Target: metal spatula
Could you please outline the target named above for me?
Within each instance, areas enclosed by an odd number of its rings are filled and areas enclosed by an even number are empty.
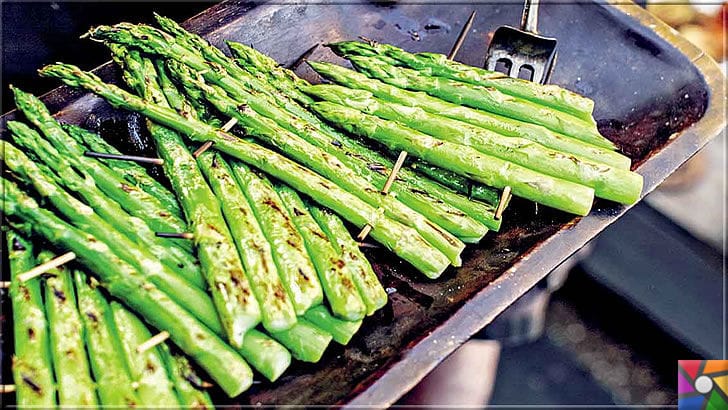
[[[503,73],[511,77],[524,79],[542,84],[548,82],[550,76],[557,57],[556,46],[556,39],[543,36],[537,34],[537,28],[539,0],[525,0],[524,7],[520,29],[508,26],[501,26],[495,31],[487,52],[485,68],[489,70]]]

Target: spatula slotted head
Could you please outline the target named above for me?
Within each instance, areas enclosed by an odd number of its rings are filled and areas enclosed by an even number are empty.
[[[523,79],[543,84],[548,81],[556,59],[556,39],[542,36],[508,26],[500,26],[495,32],[488,48],[485,68],[489,70],[503,73],[511,77]]]

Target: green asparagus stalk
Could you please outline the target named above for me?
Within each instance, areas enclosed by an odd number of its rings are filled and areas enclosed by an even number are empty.
[[[75,167],[80,168],[92,175],[97,185],[110,197],[115,200],[131,214],[147,221],[155,231],[166,232],[183,232],[186,227],[185,223],[178,217],[167,211],[157,198],[152,196],[140,189],[127,184],[124,179],[97,160],[89,158],[83,156],[83,149],[63,129],[50,114],[48,110],[37,97],[23,92],[17,88],[13,88],[16,105],[25,115],[28,120],[33,123],[54,146]]]
[[[76,193],[82,198],[106,221],[117,221],[115,228],[133,242],[146,249],[168,268],[174,270],[190,283],[200,288],[205,286],[196,263],[198,258],[175,246],[171,246],[161,238],[157,238],[147,223],[139,218],[129,215],[117,202],[103,194],[97,187],[92,177],[78,168],[74,169],[68,161],[66,156],[61,155],[56,149],[36,132],[22,123],[10,121],[6,124],[15,142],[29,152],[33,152],[38,160],[36,166],[45,170],[44,174],[56,184]],[[36,167],[29,161],[24,161],[29,171]],[[48,166],[42,166],[42,162]]]
[[[397,184],[393,185],[391,191],[396,193],[399,200],[416,211],[422,214],[466,243],[478,242],[486,232],[485,228],[498,229],[500,221],[493,218],[494,210],[480,203],[474,203],[407,169],[400,170]],[[358,141],[321,124],[320,129],[325,136],[318,132],[312,136],[320,135],[324,138],[308,138],[310,142],[332,154],[376,186],[383,186],[392,167],[393,163],[390,159],[367,147]],[[235,55],[246,56],[244,64],[249,61],[254,65],[250,70],[258,69],[268,71],[266,78],[271,86],[276,88],[281,92],[306,105],[314,101],[296,87],[305,88],[309,83],[297,77],[290,71],[277,66],[273,60],[249,47],[238,43],[228,43]]]
[[[22,282],[16,279],[18,275],[28,271],[36,265],[31,243],[22,237],[14,230],[8,230],[6,236],[11,282],[9,290],[12,303],[14,342],[15,350],[12,360],[12,372],[16,387],[16,403],[19,408],[37,407],[52,408],[56,406],[56,388],[54,382],[49,336],[48,322],[46,318],[41,291],[41,279],[37,278]]]
[[[642,177],[627,170],[618,169],[583,158],[549,149],[526,139],[515,137],[506,137],[488,130],[455,120],[429,113],[421,108],[404,106],[376,98],[370,92],[363,90],[352,90],[341,86],[324,84],[304,88],[307,92],[327,101],[353,108],[362,112],[385,119],[395,121],[438,139],[472,147],[481,152],[525,167],[544,174],[581,184],[593,188],[596,196],[626,204],[632,204],[638,200],[642,187]]]
[[[271,333],[271,336],[280,342],[290,350],[294,358],[301,361],[315,363],[319,361],[332,339],[332,335],[313,325],[304,318],[299,318],[297,325],[287,330],[279,332]]]
[[[78,302],[78,308],[83,322],[83,326],[89,358],[101,405],[106,406],[132,407],[150,404],[139,400],[135,390],[125,357],[122,352],[118,334],[108,303],[105,298],[93,283],[89,283],[86,275],[78,270],[74,270],[73,274]]]
[[[332,64],[320,62],[307,62],[310,66],[325,78],[332,81],[350,88],[367,90],[379,98],[407,106],[419,107],[431,113],[459,120],[497,132],[504,135],[526,138],[552,149],[585,157],[597,162],[625,169],[630,168],[630,159],[616,152],[606,149],[597,147],[552,131],[542,126],[515,120],[502,116],[448,102],[428,95],[424,93],[405,90],[377,80],[371,79],[360,73]]]
[[[543,85],[520,79],[511,78],[501,73],[467,65],[454,61],[449,60],[446,55],[434,53],[409,53],[400,48],[387,44],[357,42],[353,41],[346,41],[326,45],[338,55],[347,58],[354,55],[363,56],[384,56],[394,59],[399,65],[416,70],[425,75],[444,77],[453,80],[496,89],[508,95],[518,97],[563,111],[586,121],[593,121],[592,114],[595,105],[592,100],[555,85]]]
[[[212,92],[212,88],[205,89],[205,97],[226,115],[237,119],[251,131],[263,130],[275,125],[275,123],[261,124],[258,111],[290,131],[283,139],[282,129],[277,129],[273,134],[253,132],[254,136],[275,144],[286,143],[286,152],[339,184],[343,184],[349,190],[361,196],[371,204],[385,207],[388,213],[400,221],[416,228],[427,240],[443,252],[458,267],[461,263],[459,255],[464,247],[463,243],[447,231],[429,221],[421,215],[389,197],[377,195],[374,189],[368,189],[370,184],[354,172],[343,173],[350,170],[336,158],[326,155],[310,155],[319,150],[302,138],[295,138],[296,133],[308,134],[317,132],[316,127],[304,126],[305,122],[282,109],[277,108],[263,99],[245,91],[246,88],[265,89],[227,58],[220,58],[221,52],[200,39],[182,30],[183,40],[178,44],[165,33],[147,26],[139,25],[135,26],[121,23],[113,27],[100,26],[90,30],[91,38],[132,45],[145,51],[179,60],[178,64],[185,64],[202,73],[205,78],[217,84],[235,97],[235,101],[225,98],[225,92]],[[201,51],[205,56],[213,59],[211,65],[186,47],[192,38],[199,40]],[[308,116],[312,115],[291,102],[281,101],[284,105],[298,114]],[[203,88],[202,83],[188,76],[181,81],[186,87],[191,83]],[[249,104],[254,110],[238,110],[239,104]],[[227,75],[227,71],[235,74],[231,76]],[[217,68],[210,67],[217,63]]]
[[[318,207],[310,206],[310,211],[313,217],[320,226],[352,274],[353,280],[367,308],[367,315],[371,315],[377,310],[386,305],[388,297],[386,292],[382,286],[368,261],[361,251],[357,243],[351,236],[341,220],[335,215]]]
[[[289,217],[293,222],[303,238],[309,255],[315,266],[327,300],[333,313],[344,320],[356,321],[362,319],[366,313],[366,307],[353,280],[351,271],[335,249],[327,236],[313,218],[305,205],[296,192],[287,186],[279,185],[276,190]]]
[[[516,119],[544,126],[552,130],[597,146],[609,149],[615,149],[614,144],[599,134],[596,125],[557,110],[512,97],[489,87],[484,87],[451,80],[446,78],[422,76],[418,71],[389,65],[372,57],[351,56],[350,61],[358,70],[392,85],[415,91],[422,91],[432,96],[440,98],[450,102],[484,110]]]
[[[273,151],[241,139],[199,121],[181,117],[170,109],[146,103],[142,100],[112,85],[103,83],[98,77],[67,64],[53,64],[40,70],[41,76],[58,78],[71,86],[84,88],[101,96],[114,106],[142,113],[151,119],[199,142],[213,141],[217,149],[280,180],[284,180],[296,190],[314,199],[321,205],[333,210],[360,229],[369,224],[372,228],[371,236],[400,257],[409,262],[429,278],[437,278],[449,264],[447,258],[435,252],[421,252],[431,247],[415,231],[397,222],[378,215],[374,208],[330,181]]]
[[[413,170],[418,163],[423,164],[424,172],[418,175],[406,169],[401,175],[404,182],[413,185],[418,181],[414,189],[418,192],[426,192],[440,200],[452,205],[485,224],[489,229],[498,230],[500,226],[500,219],[492,218],[495,208],[486,210],[482,209],[479,202],[474,202],[445,190],[438,184],[431,181],[436,181],[472,198],[484,201],[489,205],[497,206],[500,195],[496,190],[479,184],[464,184],[460,186],[447,184],[457,180],[462,177],[440,168],[427,166],[419,160],[415,160],[412,165]],[[271,58],[244,44],[229,41],[226,43],[237,58],[236,63],[251,72],[263,73],[268,74],[266,78],[270,84],[304,106],[310,105],[314,100],[300,90],[311,84],[296,76],[292,71],[282,68]],[[324,132],[328,133],[331,138],[349,149],[349,155],[357,157],[362,156],[372,163],[379,163],[384,164],[392,162],[380,154],[365,147],[360,143],[322,123],[321,128]],[[445,225],[440,225],[457,235],[457,232]],[[432,179],[423,178],[423,174]],[[467,237],[460,237],[466,242]],[[471,188],[467,185],[476,185]]]
[[[317,327],[332,335],[333,340],[342,345],[347,345],[348,343],[361,326],[362,320],[352,321],[341,320],[335,317],[331,314],[325,306],[319,305],[306,312],[304,316],[307,320]]]
[[[121,175],[132,184],[139,187],[149,194],[155,197],[172,213],[179,216],[181,215],[181,210],[178,202],[174,194],[157,180],[149,174],[145,168],[135,162],[110,159],[101,159],[101,161],[111,169]],[[122,153],[103,139],[101,136],[96,133],[72,124],[62,124],[63,129],[79,144],[87,146],[91,151],[117,155]]]
[[[241,348],[245,332],[257,325],[261,318],[261,309],[254,296],[232,236],[223,216],[220,203],[208,185],[194,158],[188,150],[178,133],[165,127],[149,121],[148,127],[157,144],[158,153],[165,161],[164,170],[179,198],[190,226],[194,234],[194,239],[202,267],[202,271],[207,280],[208,286],[228,340],[236,348]],[[111,47],[115,57],[125,65],[125,80],[149,102],[168,107],[167,101],[159,85],[154,65],[150,60],[141,58],[135,50],[120,50],[119,46]]]
[[[37,234],[62,249],[73,251],[80,262],[97,275],[101,283],[109,292],[143,317],[152,326],[169,332],[172,340],[181,350],[199,364],[228,395],[236,396],[246,390],[252,384],[252,373],[246,362],[228,345],[197,319],[188,311],[143,277],[140,272],[114,254],[111,248],[114,244],[105,244],[91,235],[84,233],[63,221],[51,212],[39,207],[36,201],[21,191],[17,184],[4,178],[0,178],[4,188],[2,193],[5,215],[12,220],[18,220],[30,227]]]
[[[290,299],[297,314],[301,315],[311,307],[320,304],[323,300],[323,290],[317,276],[315,267],[308,254],[302,237],[295,227],[294,223],[269,181],[263,176],[254,172],[244,164],[238,163],[232,163],[232,171],[239,185],[255,215],[266,238],[272,249],[273,258],[282,282],[289,295]]]
[[[298,129],[307,135],[316,134],[316,130],[304,122],[242,90],[238,90],[238,94],[247,96],[236,100],[227,97],[225,91],[215,86],[210,86],[179,69],[179,64],[169,64],[184,83],[202,89],[206,99],[226,115],[236,119],[250,134],[263,141],[284,150],[287,154],[358,196],[371,205],[383,209],[386,215],[417,230],[428,243],[448,257],[453,265],[461,266],[460,254],[465,246],[459,239],[391,196],[379,195],[379,189],[335,157],[279,125],[284,124],[292,129]],[[255,109],[239,110],[240,101],[244,101]],[[266,112],[266,116],[259,115],[256,111]],[[323,139],[328,140],[326,136],[320,135]]]
[[[119,233],[112,225],[93,212],[95,211],[48,181],[35,165],[20,151],[5,141],[0,141],[4,164],[15,173],[23,181],[33,185],[38,193],[43,197],[48,199],[55,207],[63,215],[74,225],[108,244],[114,244],[118,256],[141,272],[152,282],[166,292],[175,296],[181,304],[201,320],[205,321],[210,326],[218,325],[217,314],[204,291],[188,283],[173,271],[163,265],[144,249]]]
[[[594,193],[593,189],[567,181],[541,174],[528,169],[479,152],[469,147],[438,140],[414,130],[391,121],[383,120],[340,105],[327,102],[318,102],[311,107],[326,119],[357,135],[374,139],[393,149],[405,150],[411,154],[434,164],[485,184],[499,188],[511,186],[513,194],[554,208],[579,215],[586,215],[590,211]]]
[[[179,406],[179,401],[157,346],[142,352],[137,351],[137,347],[153,336],[139,318],[117,302],[110,302],[110,309],[115,325],[118,330],[119,340],[122,347],[122,352],[130,370],[132,379],[137,385],[136,389],[140,402],[143,406],[156,407],[162,407]]]
[[[251,329],[246,335],[241,353],[245,359],[249,361],[251,365],[271,382],[277,380],[290,365],[291,361],[291,353],[281,344],[267,335],[255,329]],[[299,321],[288,329],[281,332],[289,336],[291,340],[295,340],[298,335],[304,336],[307,330],[306,325]],[[301,339],[296,343],[303,344],[307,343],[306,339]],[[297,329],[304,326],[305,330]],[[319,342],[313,340],[314,345]]]
[[[288,329],[296,323],[296,312],[280,278],[273,258],[271,249],[252,209],[235,179],[230,167],[218,153],[207,151],[198,158],[198,163],[213,191],[221,201],[222,209],[236,243],[254,294],[260,306],[263,326],[269,331],[279,331]]]
[[[79,312],[76,306],[76,300],[70,270],[64,265],[46,272],[50,275],[45,282],[45,305],[50,331],[51,353],[53,360],[53,366],[57,383],[59,406],[97,406],[98,402],[94,383],[91,377],[89,364],[85,349],[83,337],[83,326]],[[44,250],[38,254],[38,263],[44,263],[54,258],[54,254]]]
[[[166,343],[162,343],[158,347],[163,360],[165,361],[167,372],[172,382],[180,404],[182,408],[202,410],[203,409],[213,410],[214,406],[209,394],[203,389],[203,381],[196,373],[185,356],[172,353],[169,347]]]

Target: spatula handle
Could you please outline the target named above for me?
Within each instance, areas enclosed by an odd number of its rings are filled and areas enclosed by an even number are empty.
[[[539,0],[525,0],[524,5],[521,24],[521,30],[527,31],[536,34],[539,32],[537,30],[538,18]]]

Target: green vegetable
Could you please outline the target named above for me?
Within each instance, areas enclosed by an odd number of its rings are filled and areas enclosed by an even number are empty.
[[[62,266],[47,271],[48,276],[45,281],[45,306],[50,332],[50,346],[58,392],[59,406],[98,406],[95,384],[91,377],[89,363],[85,348],[83,326],[76,302],[70,270],[67,266]],[[56,257],[52,252],[43,250],[39,253],[38,260],[39,264],[47,262]],[[5,184],[5,190],[12,188]]]
[[[267,335],[255,329],[251,329],[246,335],[241,353],[245,359],[249,361],[252,366],[270,381],[276,381],[290,365],[291,361],[291,355],[285,347]],[[299,330],[292,330],[299,326],[299,321],[283,333],[290,336],[290,340],[296,340],[297,335],[306,336]],[[308,343],[305,339],[301,339],[296,343],[303,344]]]
[[[307,320],[317,327],[331,334],[334,340],[339,344],[346,345],[351,339],[361,326],[362,320],[352,321],[341,320],[335,317],[331,314],[325,306],[319,305],[306,312],[304,316]]]
[[[297,324],[290,329],[279,332],[271,333],[271,336],[280,342],[290,350],[294,358],[301,361],[314,363],[318,362],[332,339],[332,335],[324,331],[313,325],[303,318],[299,318]]]
[[[167,369],[168,374],[173,384],[182,408],[195,409],[205,409],[214,410],[214,405],[210,397],[203,387],[204,382],[196,373],[185,356],[172,353],[169,347],[166,343],[162,343],[158,347]]]
[[[16,403],[19,408],[33,407],[54,408],[56,404],[56,393],[50,347],[50,336],[41,293],[41,279],[37,277],[21,283],[16,277],[36,266],[32,244],[13,230],[8,230],[6,236],[7,251],[11,281],[9,290],[12,304],[13,322],[13,331],[15,351],[12,360],[12,372],[16,387]]]

